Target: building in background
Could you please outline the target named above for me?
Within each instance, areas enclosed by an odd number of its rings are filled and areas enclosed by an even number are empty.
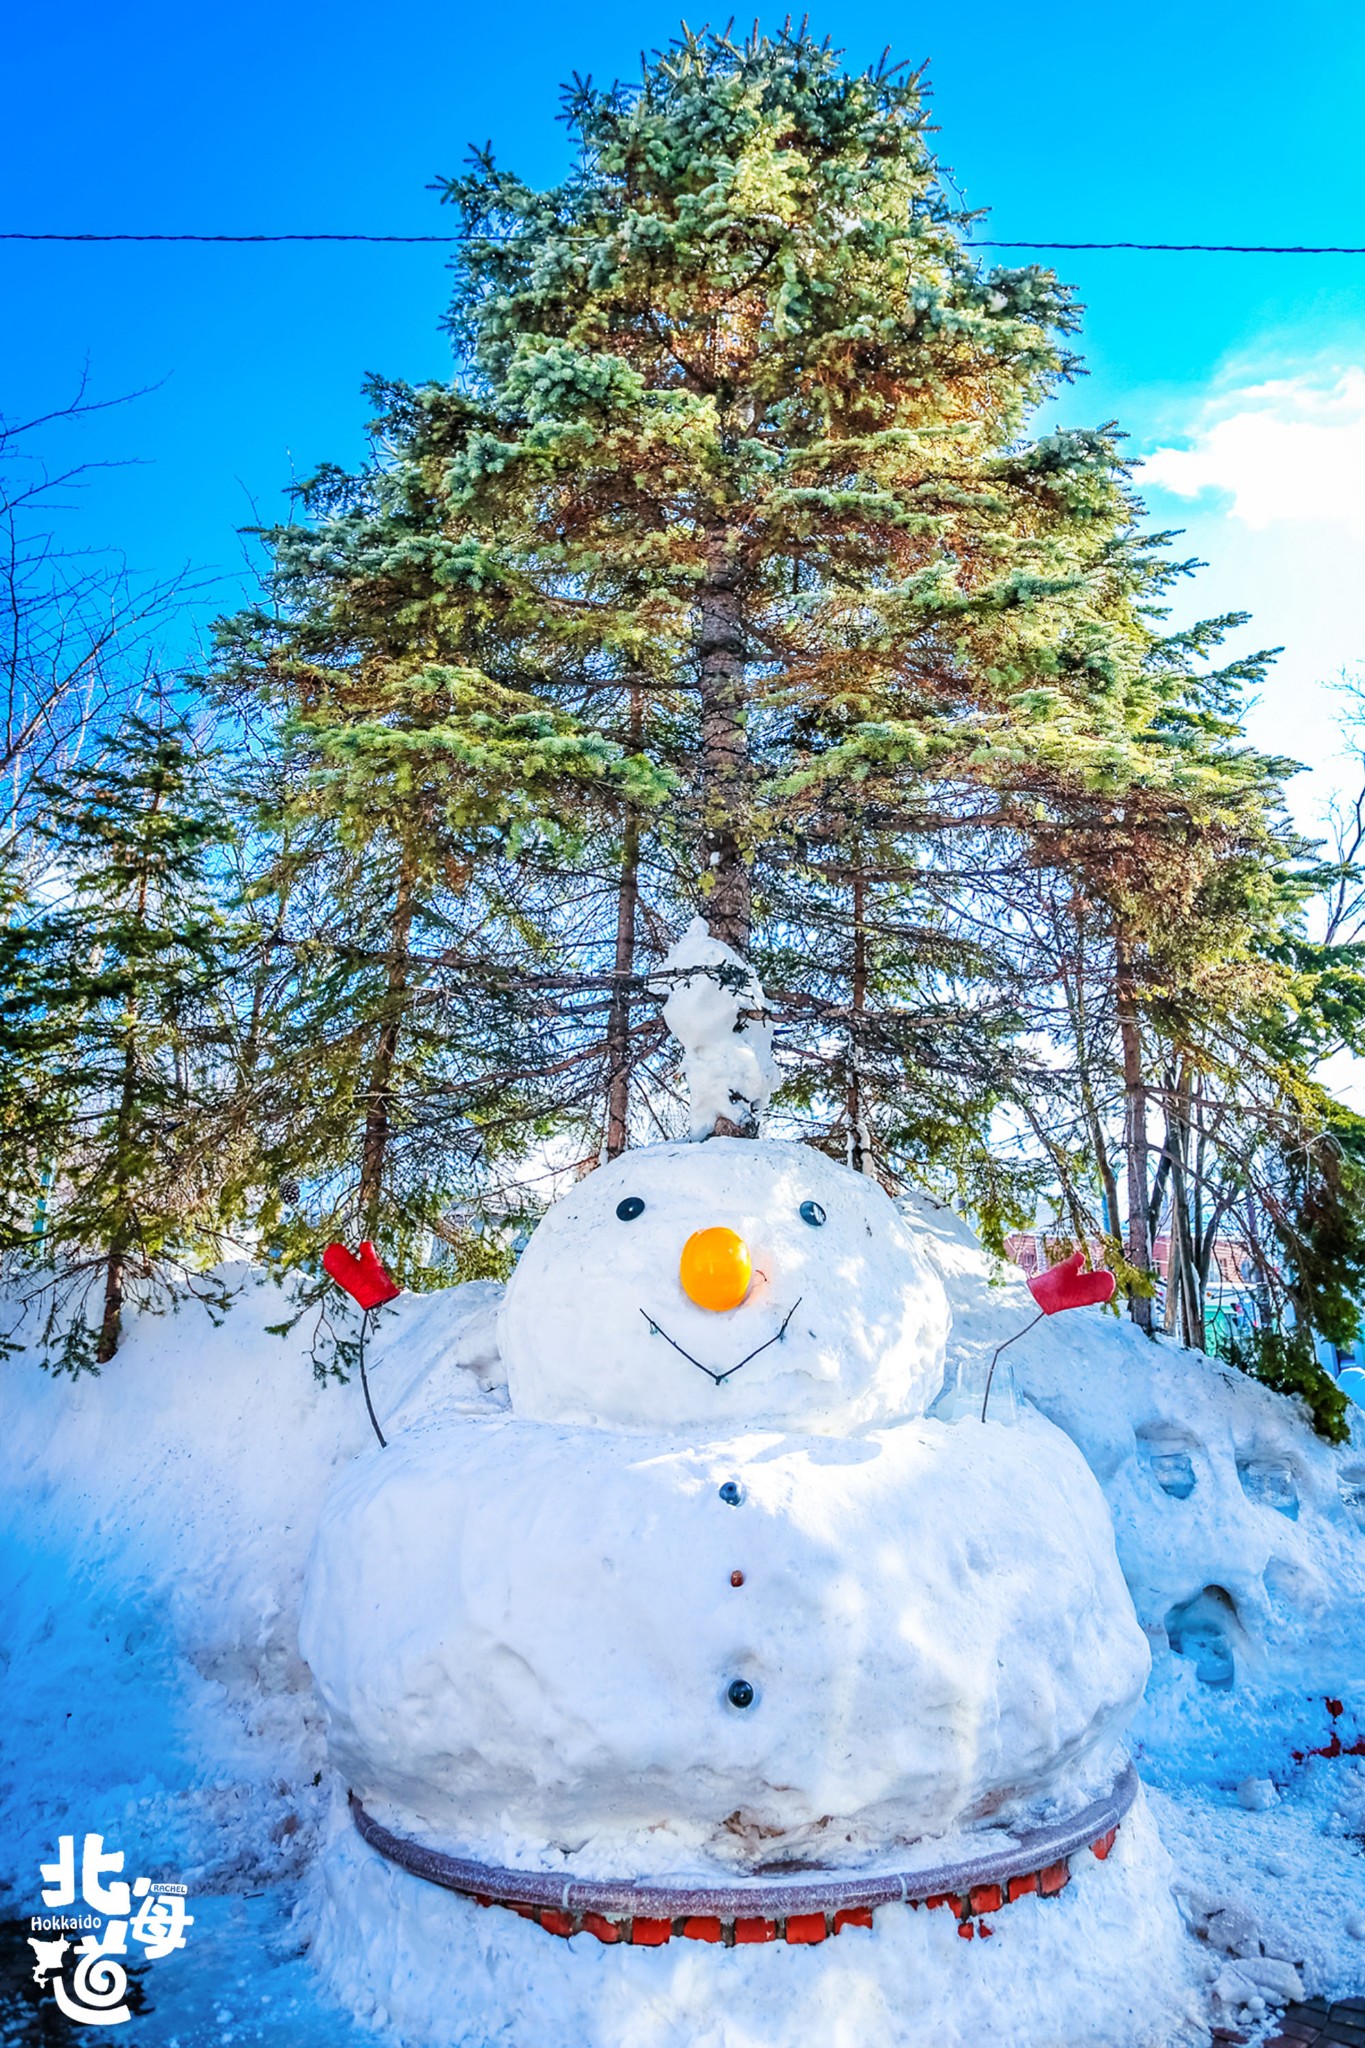
[[[1205,1312],[1205,1349],[1210,1355],[1228,1357],[1235,1351],[1238,1330],[1255,1328],[1261,1313],[1246,1241],[1231,1235],[1217,1238],[1214,1247],[1214,1270],[1210,1273]],[[1030,1277],[1071,1252],[1076,1242],[1055,1216],[1043,1218],[1041,1214],[1032,1231],[1012,1233],[1005,1241],[1006,1257]],[[1342,1348],[1317,1338],[1316,1347],[1321,1364],[1334,1375],[1359,1366],[1365,1358],[1365,1344],[1358,1338],[1354,1345]],[[1158,1274],[1156,1306],[1158,1324],[1164,1319],[1166,1278],[1170,1261],[1170,1233],[1162,1231],[1154,1239],[1154,1259]],[[1104,1245],[1097,1236],[1087,1246],[1091,1257],[1097,1263],[1104,1261]]]

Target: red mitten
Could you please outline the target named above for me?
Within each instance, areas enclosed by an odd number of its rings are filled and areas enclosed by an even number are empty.
[[[1116,1286],[1115,1275],[1107,1269],[1083,1270],[1084,1254],[1078,1250],[1065,1260],[1028,1281],[1029,1289],[1044,1314],[1050,1315],[1079,1306],[1107,1303],[1112,1297]]]
[[[367,1312],[397,1297],[402,1291],[386,1272],[371,1241],[361,1242],[358,1254],[354,1255],[339,1243],[331,1243],[323,1252],[322,1263],[325,1272]]]

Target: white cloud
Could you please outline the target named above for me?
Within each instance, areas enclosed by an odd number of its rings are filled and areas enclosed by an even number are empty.
[[[1215,490],[1229,497],[1232,516],[1256,532],[1284,522],[1323,522],[1365,542],[1365,369],[1352,367],[1326,374],[1283,377],[1235,389],[1205,404],[1184,445],[1160,447],[1141,464],[1139,482],[1187,500]]]
[[[1359,772],[1354,750],[1343,753],[1341,705],[1331,685],[1365,665],[1365,353],[1358,343],[1332,360],[1293,355],[1268,335],[1258,358],[1230,364],[1202,390],[1160,393],[1160,413],[1139,436],[1151,453],[1137,465],[1136,478],[1154,524],[1182,530],[1173,550],[1207,565],[1171,595],[1173,625],[1222,612],[1251,612],[1250,623],[1231,632],[1224,653],[1246,655],[1268,646],[1282,649],[1249,711],[1248,730],[1254,744],[1303,763],[1312,771],[1290,781],[1290,807],[1305,830],[1316,831],[1328,795],[1355,785]]]

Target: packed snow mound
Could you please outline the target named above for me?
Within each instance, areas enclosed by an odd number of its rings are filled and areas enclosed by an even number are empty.
[[[0,1725],[0,1835],[8,1849],[0,1885],[32,1884],[62,1831],[115,1833],[130,1859],[202,1889],[289,1875],[310,1852],[325,1760],[322,1717],[296,1639],[304,1570],[322,1502],[338,1470],[374,1441],[358,1387],[317,1381],[310,1354],[316,1310],[284,1338],[269,1330],[292,1314],[291,1292],[246,1263],[216,1271],[235,1301],[218,1328],[194,1302],[166,1315],[130,1312],[118,1356],[98,1375],[57,1379],[24,1352],[3,1361],[5,1428],[0,1434],[0,1669],[5,1671],[5,1714]],[[372,1341],[371,1382],[381,1419],[389,1426],[409,1393],[426,1407],[485,1406],[474,1358],[488,1354],[487,1297],[477,1288],[402,1298],[382,1314]]]
[[[415,1422],[428,1422],[444,1415],[482,1411],[487,1406],[506,1407],[506,1374],[501,1361],[497,1330],[505,1288],[496,1281],[471,1281],[429,1296],[403,1296],[391,1309],[372,1352],[369,1377],[376,1410],[387,1437]]]
[[[1141,1333],[1128,1320],[1092,1308],[1050,1318],[1006,1352],[1025,1395],[1079,1446],[1108,1497],[1121,1564],[1156,1661],[1139,1732],[1162,1748],[1202,1746],[1209,1762],[1236,1782],[1332,1736],[1324,1695],[1345,1702],[1347,1740],[1360,1733],[1365,1688],[1365,1418],[1347,1445],[1331,1446],[1313,1431],[1306,1409],[1227,1365]],[[942,1272],[953,1315],[948,1378],[979,1388],[992,1350],[1026,1323],[1035,1309],[1022,1276],[992,1260],[952,1212],[912,1199],[900,1206]]]
[[[690,1099],[689,1137],[694,1141],[708,1139],[720,1118],[742,1128],[756,1127],[778,1078],[772,1057],[772,1029],[762,989],[751,967],[730,946],[710,935],[703,919],[697,917],[663,960],[657,987],[665,996],[663,1019],[683,1048],[683,1066]]]
[[[444,2048],[496,2042],[500,2048],[813,2048],[980,2048],[995,2041],[1013,2048],[1191,2048],[1209,2037],[1200,2021],[1196,1957],[1170,1901],[1170,1864],[1140,1799],[1103,1865],[1084,1850],[1072,1857],[1073,1882],[1056,1899],[1023,1898],[991,1919],[992,1938],[962,1941],[951,1913],[893,1905],[878,1909],[872,1929],[851,1928],[815,1947],[723,1947],[681,1940],[659,1949],[601,1945],[588,1933],[563,1941],[499,1908],[488,1910],[384,1863],[365,1846],[342,1812],[322,1866],[326,1889],[312,1954],[333,1990],[352,2010],[388,2024],[403,2041]]]
[[[1042,1801],[1077,1805],[1112,1782],[1112,1751],[1141,1693],[1149,1658],[1118,1568],[1103,1500],[1076,1449],[1040,1417],[1021,1428],[918,1422],[851,1440],[756,1435],[689,1444],[501,1419],[414,1430],[352,1465],[326,1506],[310,1571],[301,1642],[329,1716],[331,1751],[351,1788],[403,1831],[425,1831],[491,1861],[573,1854],[576,1872],[616,1876],[698,1857],[725,1863],[812,1856],[826,1863],[968,1825],[1009,1820]]]
[[[522,1418],[656,1432],[678,1429],[720,1436],[739,1426],[847,1434],[926,1411],[941,1386],[948,1320],[944,1286],[921,1241],[877,1184],[802,1144],[716,1138],[703,1145],[660,1144],[628,1152],[584,1178],[544,1216],[523,1253],[507,1291],[498,1329],[513,1411]],[[743,1239],[753,1263],[753,1281],[739,1306],[719,1313],[690,1299],[679,1278],[680,1256],[693,1233],[716,1227]]]

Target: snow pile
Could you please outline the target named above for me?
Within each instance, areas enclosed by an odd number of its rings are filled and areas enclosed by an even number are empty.
[[[690,1099],[690,1139],[705,1140],[721,1118],[745,1132],[755,1130],[777,1079],[771,1051],[772,1033],[763,992],[751,967],[730,946],[710,935],[703,919],[695,918],[663,961],[657,986],[667,993],[662,1015],[683,1048],[683,1063]]]
[[[58,1833],[96,1831],[117,1839],[132,1867],[153,1871],[202,1891],[289,1876],[309,1853],[325,1792],[315,1785],[326,1763],[320,1712],[296,1640],[303,1571],[323,1500],[336,1472],[373,1441],[358,1387],[317,1384],[308,1353],[315,1317],[283,1340],[265,1329],[289,1316],[288,1295],[246,1266],[218,1271],[238,1297],[220,1329],[192,1304],[166,1317],[134,1314],[117,1358],[99,1377],[55,1380],[23,1353],[4,1362],[6,1427],[0,1439],[0,1666],[6,1673],[0,1780],[1,1881],[25,1911],[34,1910],[38,1860],[51,1857]],[[405,1378],[445,1383],[485,1300],[462,1300],[467,1289],[440,1297],[404,1297],[381,1317],[372,1379],[382,1420],[392,1411],[390,1345],[401,1345]],[[456,1373],[478,1399],[471,1373]]]
[[[1365,1984],[1365,1888],[1361,1868],[1361,1841],[1365,1834],[1365,1770],[1358,1759],[1312,1759],[1306,1766],[1280,1765],[1281,1788],[1272,1806],[1249,1812],[1226,1787],[1185,1782],[1148,1793],[1156,1821],[1174,1863],[1176,1890],[1192,1930],[1207,1947],[1201,1956],[1220,2017],[1239,2016],[1259,1996],[1270,2006],[1299,1995],[1286,1972],[1291,1971],[1309,1994],[1357,1996]]]
[[[539,1223],[509,1285],[498,1331],[514,1410],[522,1418],[644,1430],[695,1429],[713,1437],[750,1424],[843,1434],[888,1420],[924,1413],[941,1385],[948,1316],[944,1287],[924,1250],[878,1185],[802,1145],[717,1138],[703,1146],[659,1145],[628,1152],[578,1183]],[[692,1301],[681,1286],[678,1262],[689,1235],[718,1225],[739,1233],[755,1269],[747,1295],[737,1308],[717,1313]]]
[[[348,1783],[387,1824],[499,1864],[513,1858],[599,1877],[812,1857],[826,1866],[975,1823],[1080,1806],[1113,1783],[1112,1751],[1140,1695],[1149,1660],[1120,1576],[1102,1500],[1076,1450],[1039,1418],[1021,1429],[918,1423],[850,1440],[749,1434],[711,1443],[562,1429],[497,1416],[412,1431],[355,1463],[327,1504],[310,1575],[301,1643],[329,1714],[333,1755]],[[726,1693],[736,1679],[753,1689],[742,1709]]]
[[[1292,1751],[1326,1745],[1333,1731],[1325,1697],[1344,1702],[1340,1733],[1347,1743],[1363,1731],[1358,1712],[1365,1707],[1365,1422],[1346,1446],[1330,1446],[1314,1433],[1303,1408],[1229,1367],[1143,1334],[1104,1310],[1086,1309],[1051,1318],[1007,1351],[1025,1396],[1078,1444],[1107,1495],[1121,1564],[1156,1661],[1137,1735],[1142,1752],[1200,1769],[1230,1784],[1283,1767]],[[922,1201],[901,1204],[940,1266],[953,1310],[949,1381],[976,1388],[996,1344],[1028,1323],[1035,1307],[1020,1274],[998,1268],[959,1219]]]
[[[393,1434],[417,1421],[429,1422],[446,1415],[482,1411],[481,1394],[505,1402],[506,1373],[498,1346],[498,1322],[505,1291],[501,1283],[475,1280],[434,1295],[404,1297],[387,1312],[382,1334],[372,1356],[379,1366],[376,1385],[373,1363],[368,1369],[377,1410],[386,1435]]]
[[[1365,1733],[1365,1421],[1357,1420],[1351,1443],[1332,1447],[1315,1434],[1304,1409],[1231,1368],[1140,1333],[1127,1321],[1093,1308],[1049,1319],[1010,1349],[1023,1393],[1076,1441],[1108,1496],[1120,1561],[1153,1654],[1153,1672],[1130,1738],[1175,1874],[1217,2020],[1253,2026],[1303,1984],[1309,1995],[1347,1997],[1365,1990],[1365,1758],[1348,1754]],[[994,1346],[1023,1327],[1035,1306],[1021,1275],[989,1258],[960,1218],[913,1198],[900,1204],[939,1264],[954,1312],[948,1366],[949,1385],[979,1390]]]

